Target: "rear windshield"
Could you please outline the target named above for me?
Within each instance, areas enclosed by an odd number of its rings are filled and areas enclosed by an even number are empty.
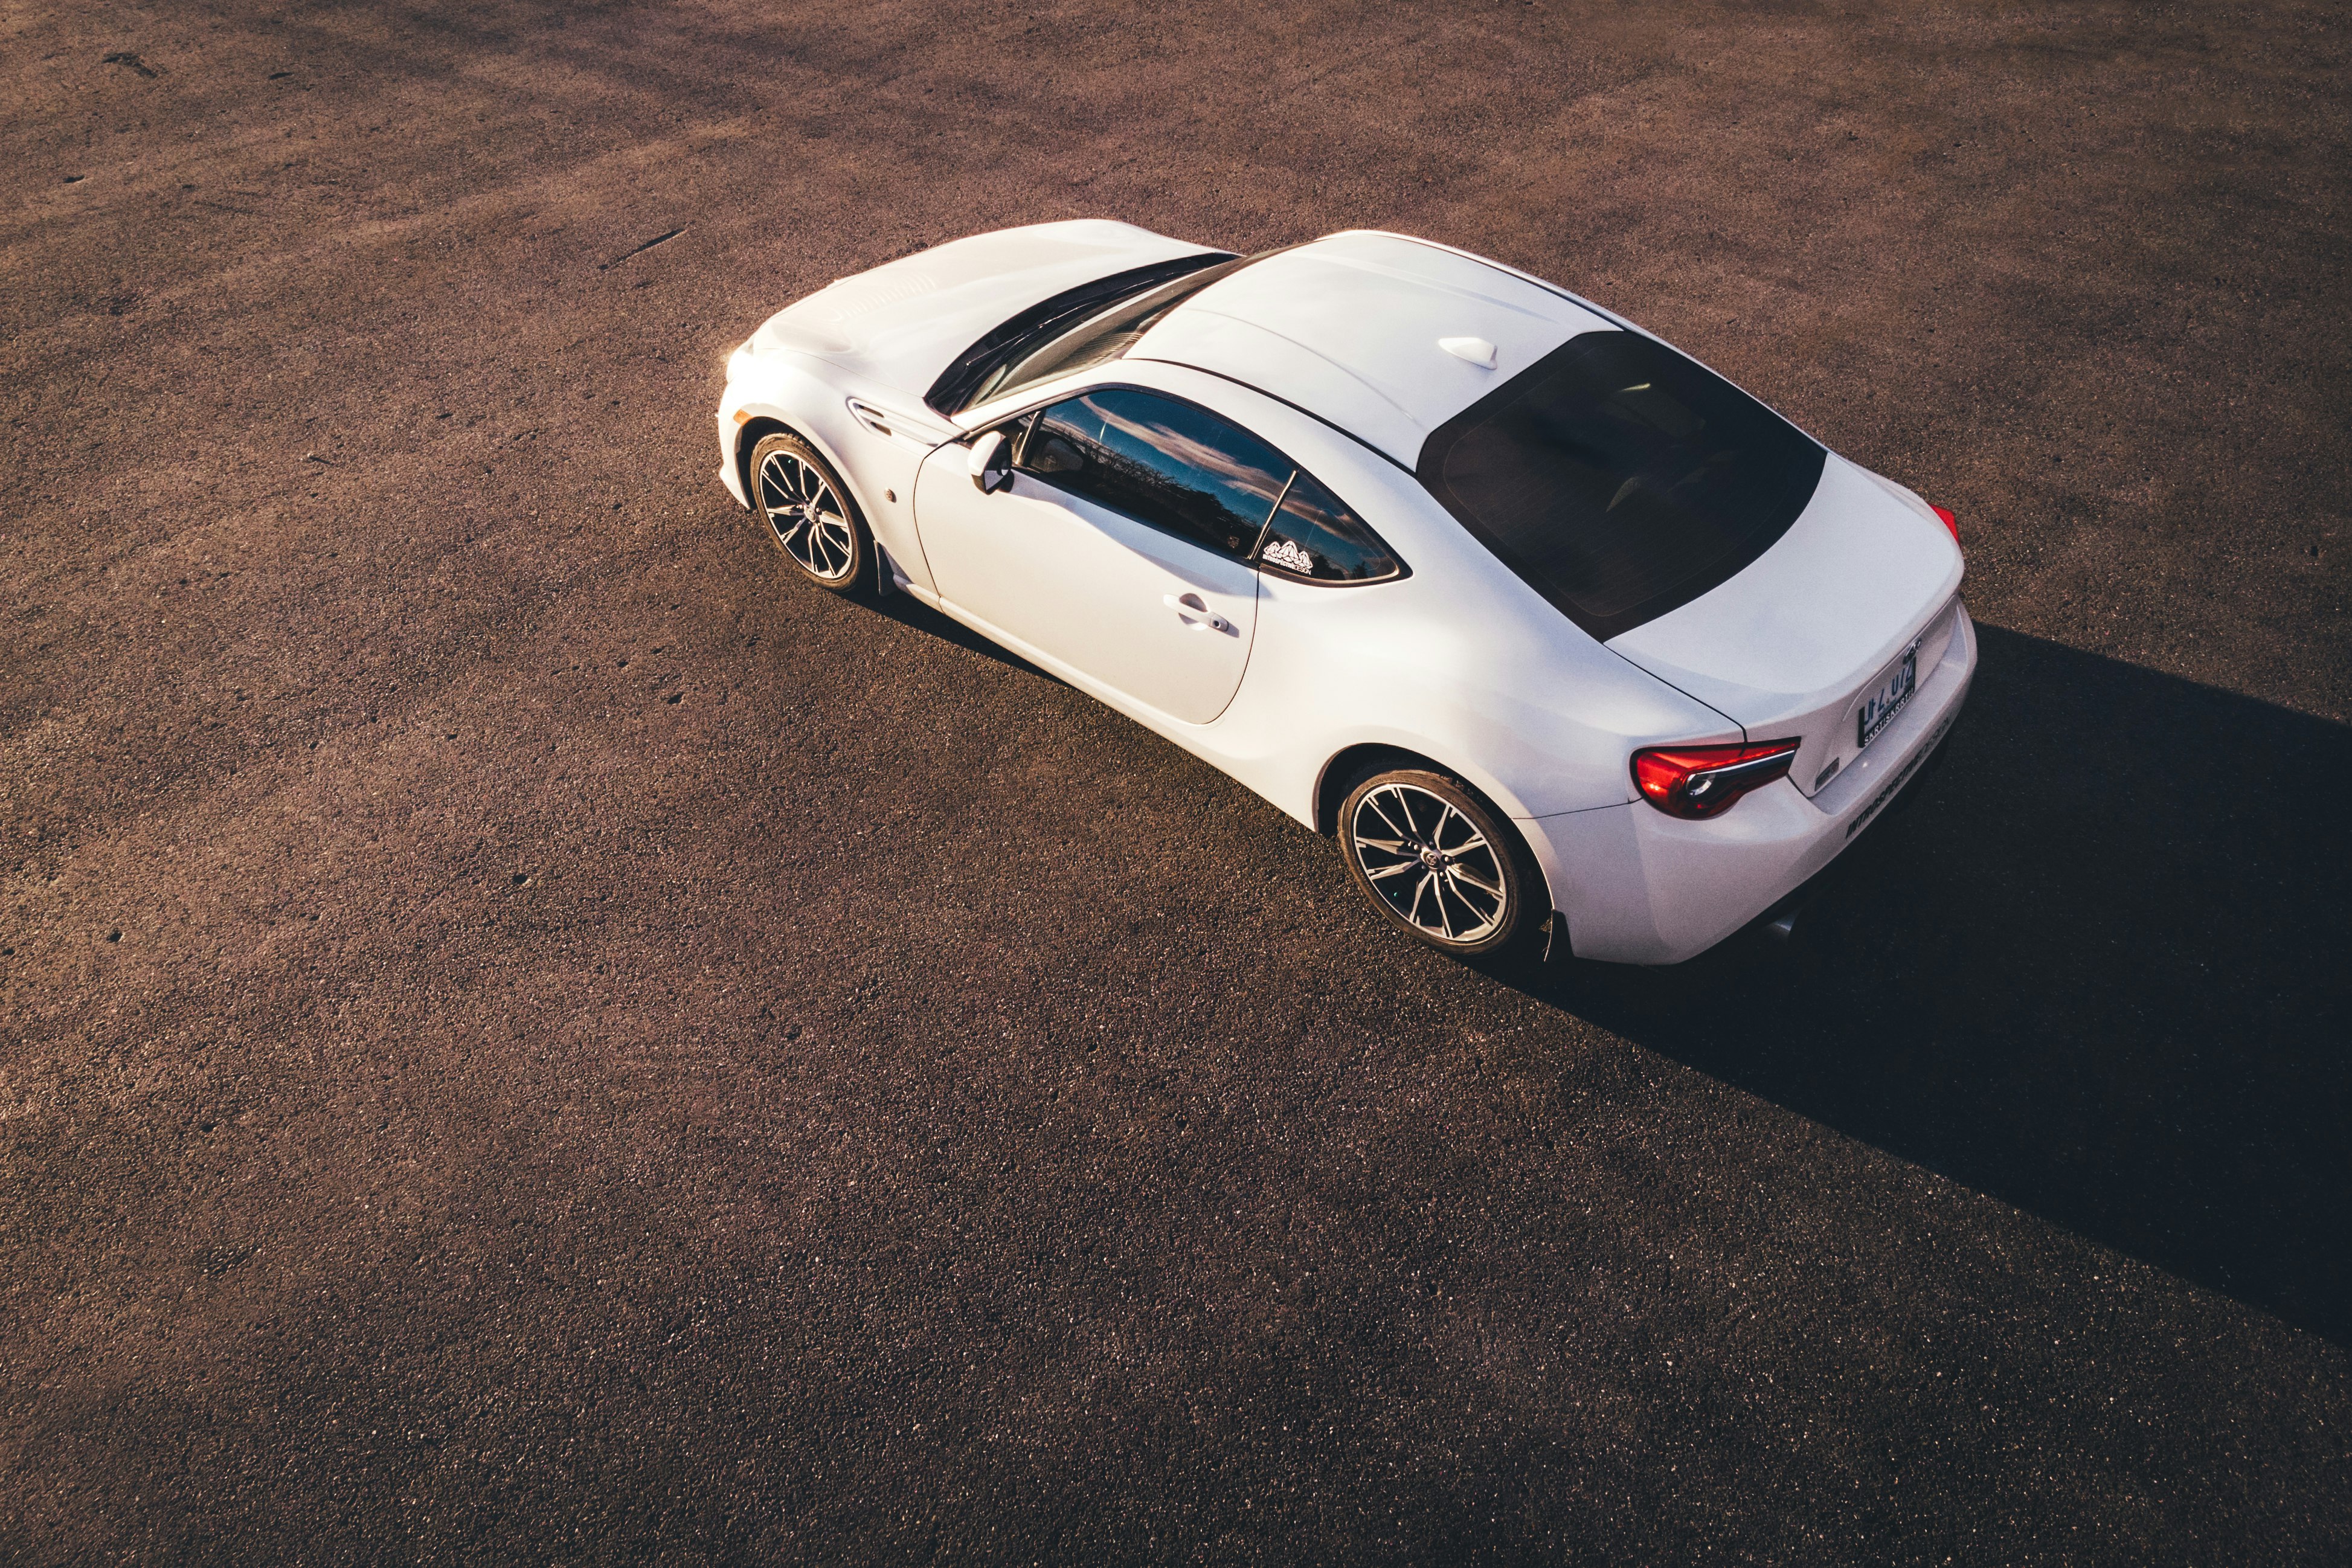
[[[1824,467],[1825,449],[1756,400],[1674,350],[1632,331],[1611,330],[1580,334],[1433,433],[1423,450],[1417,474],[1434,497],[1514,572],[1597,639],[1613,637],[1705,595],[1754,562],[1785,533],[1811,500]]]

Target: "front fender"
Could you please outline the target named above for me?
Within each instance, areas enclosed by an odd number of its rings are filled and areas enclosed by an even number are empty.
[[[745,433],[762,420],[779,424],[810,442],[835,470],[846,474],[840,453],[841,425],[850,425],[842,395],[810,367],[793,363],[795,356],[784,352],[753,355],[739,353],[730,365],[730,374],[718,410],[724,481],[740,504],[749,505],[747,462],[751,444]],[[843,416],[837,421],[827,416],[835,406]]]
[[[847,385],[837,368],[789,350],[777,350],[754,355],[740,353],[730,363],[730,378],[718,412],[722,459],[722,481],[740,504],[750,505],[747,463],[752,433],[772,421],[809,442],[843,479],[868,530],[911,582],[929,592],[931,583],[915,528],[912,500],[916,468],[940,438],[935,420],[893,416],[891,436],[877,435],[851,414],[853,397],[871,407],[901,411],[907,401],[902,395]]]

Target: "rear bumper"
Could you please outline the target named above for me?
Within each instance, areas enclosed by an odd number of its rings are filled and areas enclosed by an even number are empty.
[[[1702,822],[1677,820],[1641,802],[1519,822],[1567,920],[1571,949],[1578,957],[1643,964],[1676,963],[1706,951],[1780,902],[1837,858],[1891,803],[1943,742],[1965,703],[1979,654],[1974,626],[1963,608],[1942,659],[1894,724],[1833,781],[1809,800],[1787,779],[1754,792],[1720,817]]]

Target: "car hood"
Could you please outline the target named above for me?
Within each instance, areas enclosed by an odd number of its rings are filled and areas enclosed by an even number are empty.
[[[1751,565],[1701,597],[1612,639],[1606,645],[1633,663],[1734,720],[1754,742],[1796,737],[1803,742],[1791,776],[1809,795],[1859,749],[1851,721],[1857,707],[1916,640],[1920,644],[1916,669],[1923,684],[1935,669],[1951,632],[1962,564],[1959,550],[1931,508],[1909,491],[1832,454],[1811,501],[1784,536]]]
[[[1066,289],[1130,268],[1208,250],[1132,225],[1107,220],[1076,220],[1007,229],[950,242],[841,279],[786,308],[764,322],[751,341],[753,353],[789,348],[834,363],[868,382],[901,390],[919,401],[944,370],[978,339],[1018,312]]]

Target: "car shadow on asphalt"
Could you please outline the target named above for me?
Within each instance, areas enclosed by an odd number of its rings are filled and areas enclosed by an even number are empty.
[[[1003,665],[1059,685],[1066,682],[904,592],[895,591],[878,597],[869,595],[860,598],[860,605],[898,623]]]
[[[2077,1232],[2342,1342],[2352,1342],[2352,1258],[2343,1217],[2352,1212],[2352,1033],[2346,1005],[2352,860],[2338,790],[2352,774],[2352,730],[2037,638],[1986,626],[1978,685],[1943,767],[1918,786],[1916,806],[1874,829],[1839,865],[1784,951],[1749,935],[1672,971],[1572,963],[1519,975],[1523,989],[1663,1054]]]

